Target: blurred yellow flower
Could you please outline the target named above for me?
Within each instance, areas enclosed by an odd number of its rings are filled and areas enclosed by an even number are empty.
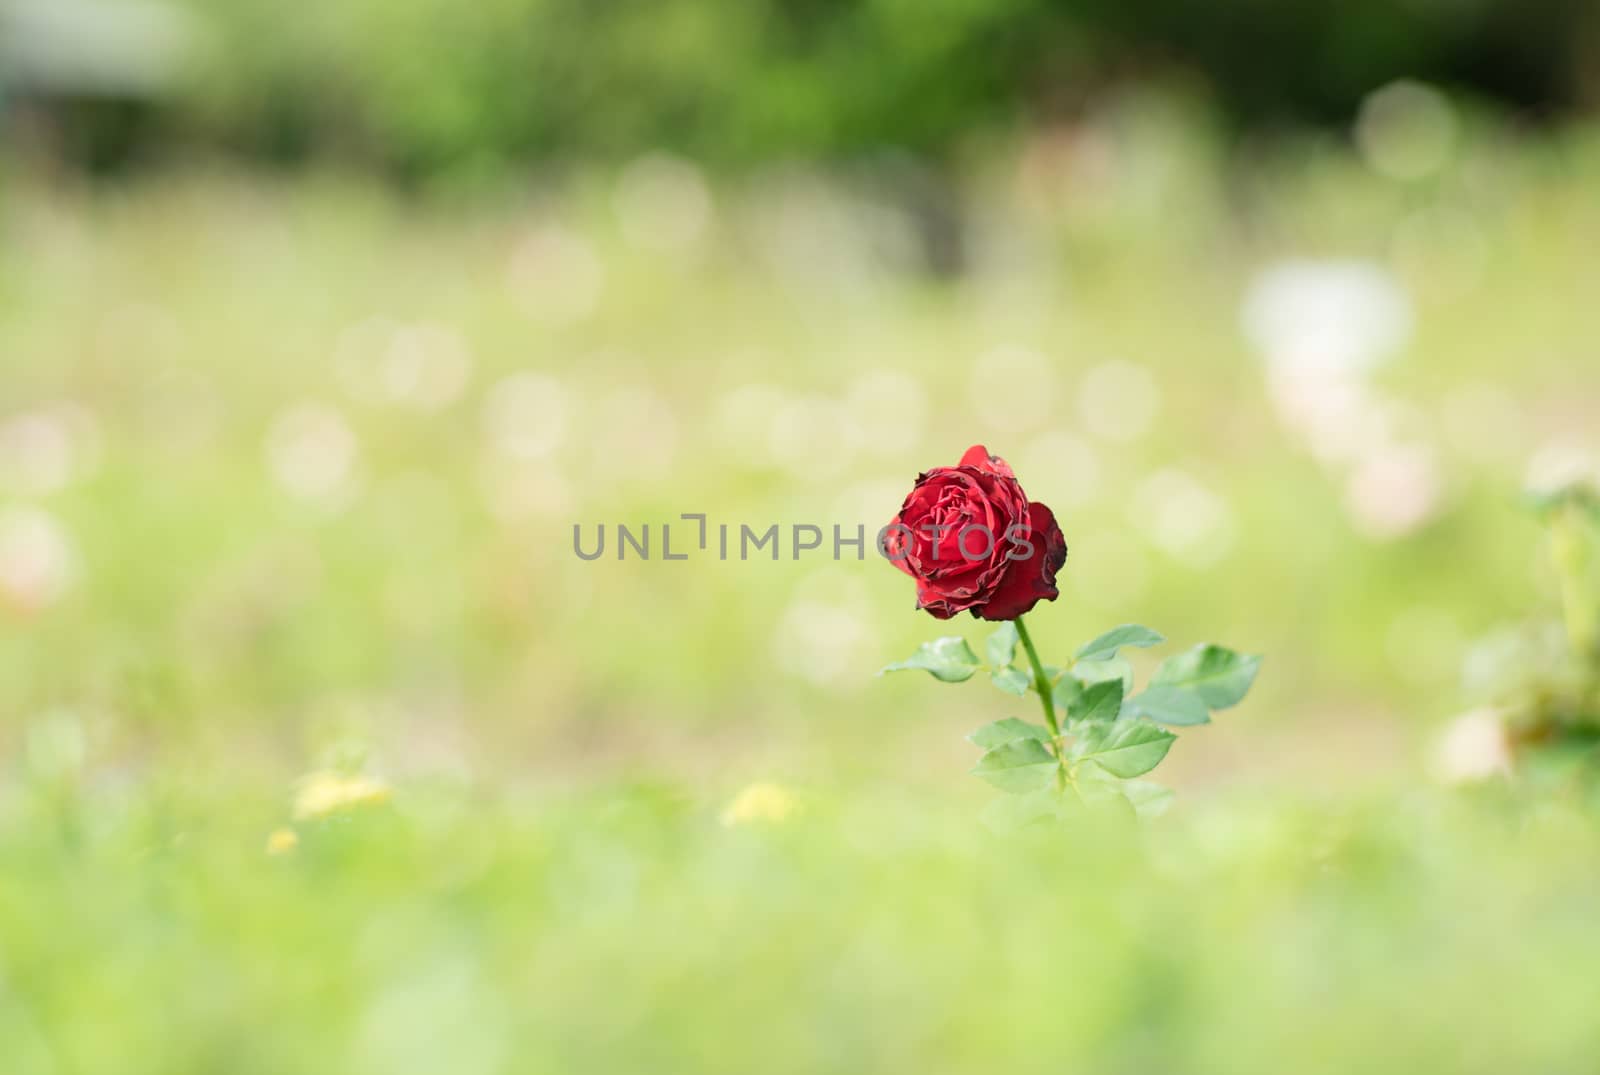
[[[775,824],[784,822],[798,812],[800,805],[794,794],[780,785],[769,783],[754,783],[741,790],[722,811],[720,818],[723,825],[730,827],[741,825],[765,823]]]
[[[330,770],[320,770],[309,774],[301,780],[294,800],[293,815],[296,820],[319,819],[361,807],[386,802],[390,795],[390,788],[381,781],[359,775]]]
[[[299,843],[299,837],[293,829],[288,827],[281,827],[272,831],[267,838],[265,850],[268,855],[277,856],[288,854],[296,849]]]

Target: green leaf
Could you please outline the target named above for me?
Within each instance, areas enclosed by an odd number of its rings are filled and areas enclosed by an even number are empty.
[[[1115,721],[1120,714],[1123,702],[1123,682],[1119,679],[1111,679],[1087,685],[1072,698],[1067,706],[1068,717],[1075,721]]]
[[[1014,622],[1005,620],[986,640],[986,651],[989,665],[996,670],[1005,668],[1012,664],[1018,642],[1018,635]]]
[[[1056,707],[1069,711],[1083,691],[1083,685],[1072,674],[1065,674],[1056,679],[1052,688],[1052,700]]]
[[[1112,629],[1080,647],[1076,654],[1079,661],[1092,661],[1107,660],[1116,656],[1118,650],[1124,646],[1147,648],[1165,641],[1165,637],[1150,628],[1135,624],[1127,624]]]
[[[1154,782],[1139,780],[1128,780],[1122,784],[1122,791],[1140,818],[1152,818],[1162,815],[1170,806],[1174,797],[1172,790]]]
[[[1056,758],[1037,739],[1023,738],[1005,743],[988,751],[971,771],[1001,790],[1014,793],[1028,792],[1048,787],[1052,784],[1057,766]]]
[[[1041,726],[1016,718],[1005,718],[983,726],[967,736],[968,740],[980,747],[987,749],[1020,739],[1032,739],[1044,742],[1049,741],[1050,737],[1048,730]]]
[[[1031,679],[1027,674],[1016,668],[1005,668],[991,672],[990,677],[995,686],[1010,694],[1018,696],[1026,695],[1031,683]]]
[[[1182,687],[1199,695],[1210,709],[1228,708],[1242,700],[1255,679],[1261,660],[1259,655],[1241,654],[1216,644],[1204,644],[1169,658],[1161,664],[1151,682],[1155,685]]]
[[[1076,804],[1098,814],[1123,814],[1131,820],[1135,815],[1132,805],[1122,791],[1122,781],[1095,764],[1085,763],[1077,768],[1071,788],[1075,795]]]
[[[1121,680],[1125,696],[1133,690],[1133,674],[1131,665],[1125,658],[1115,657],[1104,660],[1090,661],[1081,661],[1074,665],[1071,674],[1084,685],[1110,680]]]
[[[949,635],[921,645],[909,660],[886,666],[879,673],[904,670],[924,670],[943,682],[961,682],[967,680],[981,667],[981,663],[963,638]]]
[[[1164,758],[1176,735],[1147,721],[1119,721],[1114,723],[1096,723],[1083,726],[1073,747],[1073,757],[1082,761],[1091,761],[1112,775],[1124,779],[1138,776],[1153,769]]]
[[[1130,715],[1147,717],[1161,724],[1176,726],[1186,726],[1208,723],[1211,717],[1201,696],[1184,687],[1152,686],[1128,700],[1126,708]]]

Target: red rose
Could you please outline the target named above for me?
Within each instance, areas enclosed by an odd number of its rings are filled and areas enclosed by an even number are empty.
[[[917,582],[918,607],[943,620],[965,610],[987,621],[1013,620],[1030,610],[1040,600],[1054,600],[1059,594],[1054,578],[1067,557],[1066,541],[1048,506],[1029,502],[1008,464],[980,445],[970,448],[955,467],[938,467],[920,475],[893,522],[882,532],[881,551]]]

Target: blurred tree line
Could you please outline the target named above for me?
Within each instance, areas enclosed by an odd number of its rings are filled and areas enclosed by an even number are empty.
[[[1207,94],[1227,117],[1248,125],[1349,120],[1363,94],[1396,77],[1413,77],[1470,90],[1540,115],[1580,107],[1600,96],[1600,4],[1593,0],[1146,0],[427,0],[341,0],[286,9],[278,0],[160,0],[188,12],[190,48],[163,93],[88,91],[94,100],[132,96],[141,103],[90,124],[92,142],[109,132],[134,153],[174,144],[218,146],[277,162],[331,154],[376,163],[402,174],[425,175],[565,157],[605,158],[659,145],[730,165],[780,158],[845,156],[886,144],[936,156],[970,130],[1061,118],[1105,84],[1172,80]],[[14,102],[75,95],[15,76],[41,48],[12,22],[9,42],[0,48],[0,82]],[[120,0],[0,0],[0,11],[28,6],[116,9]]]

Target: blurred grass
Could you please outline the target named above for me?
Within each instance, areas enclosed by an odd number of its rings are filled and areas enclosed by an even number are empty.
[[[797,171],[726,185],[660,159],[470,203],[413,200],[334,173],[288,181],[192,172],[104,189],[13,170],[0,190],[0,419],[64,406],[71,474],[59,480],[25,447],[0,507],[44,522],[56,553],[11,549],[1,623],[0,1010],[14,1070],[990,1069],[994,1066],[1144,1070],[1175,1055],[1190,1069],[1405,1067],[1579,1067],[1592,1037],[1590,820],[1409,793],[1431,725],[1474,700],[1459,674],[1470,639],[1552,606],[1535,524],[1517,505],[1530,464],[1554,448],[1595,451],[1600,142],[1582,128],[1540,141],[1475,127],[1438,176],[1396,183],[1327,144],[1225,156],[1180,116],[1135,100],[1080,130],[999,153],[961,186],[969,271],[951,279],[921,271],[925,221],[893,200]],[[871,674],[944,628],[913,612],[907,580],[877,561],[581,562],[571,552],[571,525],[659,524],[701,510],[715,523],[881,525],[917,473],[978,441],[1012,460],[1032,496],[1054,506],[1072,546],[1060,600],[1029,621],[1047,659],[1117,621],[1150,622],[1179,645],[1214,639],[1268,656],[1252,701],[1173,749],[1179,819],[1145,837],[1091,825],[1051,840],[992,845],[971,820],[984,800],[960,735],[1013,706],[996,693]],[[1394,273],[1413,308],[1415,332],[1374,379],[1406,441],[1427,444],[1443,477],[1439,509],[1403,536],[1372,538],[1349,509],[1344,473],[1319,464],[1273,412],[1261,362],[1239,328],[1241,302],[1262,267],[1303,256],[1356,258]],[[394,783],[396,807],[306,830],[283,860],[262,852],[301,772],[354,758]],[[771,832],[723,831],[714,814],[740,785],[770,777],[813,790],[807,819]],[[1214,518],[1204,549],[1174,541],[1146,506],[1176,476]],[[1105,422],[1124,408],[1152,412],[1147,431]],[[1317,786],[1365,805],[1306,805]]]
[[[1427,795],[1319,806],[1234,797],[1138,832],[1100,820],[1001,841],[986,835],[963,809],[881,788],[805,798],[805,813],[783,826],[724,828],[698,804],[699,788],[662,784],[613,786],[572,798],[475,800],[420,787],[389,808],[307,827],[292,854],[267,858],[259,838],[275,810],[260,799],[135,798],[102,791],[64,809],[12,807],[0,852],[5,1001],[0,1007],[9,1071],[241,1071],[894,1071],[1087,1070],[1278,1071],[1288,1056],[1303,1071],[1582,1070],[1592,1050],[1596,830],[1591,815],[1563,806],[1522,809],[1497,796],[1446,801]]]

